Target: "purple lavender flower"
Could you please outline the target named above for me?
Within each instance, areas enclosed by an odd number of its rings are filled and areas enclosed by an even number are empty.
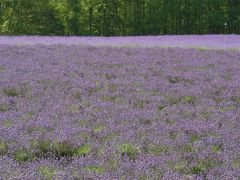
[[[240,177],[240,137],[239,133],[240,125],[239,121],[240,113],[240,86],[239,82],[240,74],[240,42],[239,36],[207,35],[205,36],[171,36],[111,38],[69,37],[0,37],[0,177],[4,179],[55,179],[72,179],[76,178],[89,179],[217,179],[232,177],[236,179]]]

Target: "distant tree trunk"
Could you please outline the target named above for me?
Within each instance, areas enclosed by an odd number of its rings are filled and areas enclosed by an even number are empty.
[[[126,29],[125,25],[126,27],[127,15],[127,5],[125,0],[122,2],[124,3],[123,8],[123,15],[124,19],[123,17],[122,28],[122,35],[125,36],[126,34]]]
[[[164,0],[163,3],[164,19],[165,18],[164,22],[168,22],[167,21],[168,18],[167,14],[166,1],[167,0]],[[164,34],[167,34],[167,25],[168,24],[164,23],[163,27],[165,28],[163,28],[164,30]]]
[[[89,11],[89,29],[90,35],[94,34],[92,32],[92,26],[93,12],[93,8],[94,7],[90,6]]]
[[[67,7],[68,12],[67,19],[67,27],[68,25],[67,30],[67,34],[69,37],[70,33],[70,0],[68,0]]]

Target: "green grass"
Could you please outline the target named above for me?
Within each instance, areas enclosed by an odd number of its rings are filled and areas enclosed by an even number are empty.
[[[146,102],[143,100],[138,100],[138,101],[134,103],[134,107],[137,108],[143,109],[146,105]]]
[[[235,170],[236,169],[240,168],[240,160],[238,159],[234,159],[232,162],[232,166]]]
[[[123,125],[128,125],[129,123],[129,121],[125,119],[124,119],[120,121],[120,124]]]
[[[240,51],[240,48],[228,48],[229,51],[236,52]]]
[[[3,120],[2,123],[3,126],[8,128],[12,127],[14,123],[13,122],[11,119],[5,119],[7,120]]]
[[[167,79],[170,83],[174,84],[180,82],[181,78],[179,77],[172,76],[168,76]]]
[[[108,165],[108,169],[116,171],[114,170],[117,170],[118,166],[118,162],[112,158],[110,158],[107,163]]]
[[[2,66],[0,66],[0,72],[4,72],[5,70],[6,69]]]
[[[217,166],[217,165],[216,161],[213,160],[208,158],[202,159],[194,159],[195,162],[194,165],[191,165],[191,160],[187,158],[185,158],[178,161],[175,166],[175,170],[182,174],[186,176],[197,175],[204,174],[210,169]]]
[[[71,113],[78,113],[79,112],[79,108],[78,105],[73,104],[73,105],[70,106],[68,112]]]
[[[83,139],[85,141],[83,142],[88,142],[91,138],[91,134],[89,132],[85,132],[83,131],[79,133],[78,136],[79,137]]]
[[[177,136],[178,136],[178,132],[174,131],[170,131],[172,132],[169,132],[169,138],[172,140],[176,140]]]
[[[195,133],[191,133],[189,136],[189,142],[192,143],[193,143],[199,140],[200,138],[200,136],[199,135]]]
[[[91,145],[90,144],[86,144],[82,146],[77,148],[74,153],[74,155],[79,156],[85,156],[90,153],[91,149]]]
[[[230,99],[239,104],[240,104],[240,97],[233,97]]]
[[[8,147],[6,142],[2,140],[0,140],[0,156],[5,155],[6,155],[8,151]]]
[[[204,165],[200,164],[196,165],[191,168],[191,173],[194,174],[200,174],[205,172],[206,171],[206,167]]]
[[[140,124],[147,125],[151,125],[152,123],[153,122],[149,119],[141,118],[139,120]]]
[[[187,109],[182,112],[182,116],[185,118],[191,118],[193,115],[192,111]]]
[[[120,146],[121,154],[122,156],[126,155],[130,158],[128,159],[135,160],[137,156],[139,153],[139,149],[132,145],[133,144],[128,143],[124,143]]]
[[[110,64],[106,66],[109,68],[117,68],[117,69],[125,66],[123,65],[125,64]]]
[[[82,93],[80,92],[76,92],[72,94],[73,98],[77,100],[82,100]]]
[[[182,152],[190,153],[195,152],[195,150],[191,145],[187,144],[187,145],[180,146],[182,147],[180,148]]]
[[[201,112],[200,111],[199,116],[204,119],[209,119],[211,117],[212,113],[211,112],[203,111],[205,112]]]
[[[161,104],[157,107],[157,111],[159,111],[159,112],[163,110],[165,107],[163,104]]]
[[[88,96],[90,96],[94,95],[97,91],[99,89],[95,88],[91,87],[92,88],[88,88],[87,92]]]
[[[232,75],[230,74],[225,74],[221,77],[225,78],[223,79],[229,81],[232,80]]]
[[[94,127],[93,130],[94,133],[99,133],[106,127],[102,125],[98,125]]]
[[[165,120],[166,124],[171,125],[175,125],[176,123],[176,121],[174,120],[169,119]]]
[[[101,99],[101,101],[106,102],[116,102],[117,96],[102,96]]]
[[[153,144],[155,143],[150,143],[147,147],[146,151],[147,151],[148,154],[157,155],[157,156],[160,155],[167,153],[169,151],[169,147],[163,145]]]
[[[19,163],[24,163],[31,160],[32,158],[32,156],[26,149],[22,148],[22,149],[15,151],[14,156],[13,154],[13,159]]]
[[[29,133],[36,132],[43,132],[41,133],[48,132],[52,132],[55,130],[53,128],[39,127],[31,127],[27,129],[28,134]]]
[[[147,180],[148,178],[144,176],[141,176],[140,178],[139,176],[137,180]]]
[[[110,141],[114,139],[119,139],[120,134],[119,131],[115,131],[117,132],[111,132],[104,137],[103,141],[106,142]]]
[[[195,97],[193,96],[184,96],[183,99],[183,103],[188,104],[194,104],[195,102]]]
[[[199,51],[205,51],[209,50],[209,48],[201,47],[195,47],[197,48],[193,48]]]
[[[217,165],[216,162],[211,159],[203,159],[205,160],[201,159],[203,160],[198,160],[198,163],[192,167],[191,168],[190,173],[193,174],[203,174],[205,173],[210,169],[216,166]]]
[[[51,144],[51,142],[46,140],[42,140],[34,142],[34,146],[37,150],[36,156],[39,157],[43,157],[47,156],[48,153],[52,151]]]
[[[20,94],[20,93],[17,89],[13,88],[4,88],[3,91],[4,95],[8,96],[9,97],[13,97],[21,95]]]
[[[10,107],[6,104],[0,104],[0,112],[6,112],[10,110]]]
[[[88,166],[83,169],[86,170],[88,172],[96,173],[97,174],[101,174],[105,173],[105,168],[102,166],[90,165],[92,166]]]
[[[67,142],[52,142],[49,140],[44,140],[38,141],[34,140],[31,145],[32,149],[33,149],[37,152],[34,155],[38,158],[42,158],[55,157],[59,159],[63,157],[68,157],[70,158],[74,156],[85,156],[90,153],[91,149],[92,149],[90,145],[88,144],[76,147]]]
[[[175,170],[181,173],[182,174],[186,174],[188,169],[188,161],[185,159],[181,159],[181,160],[177,162],[175,166]]]
[[[104,78],[108,79],[106,80],[116,79],[116,75],[114,74],[106,74],[108,73],[104,74]]]
[[[238,109],[236,107],[232,105],[232,106],[225,107],[221,107],[220,110],[220,112],[224,113],[225,112],[232,111]]]
[[[220,152],[223,148],[223,144],[221,143],[219,144],[212,145],[212,147],[211,148],[214,153],[216,153]]]
[[[60,142],[62,143],[56,142],[52,142],[54,143],[51,143],[50,147],[52,148],[52,152],[56,155],[55,156],[60,158],[63,157],[72,157],[76,150],[77,149],[73,147],[67,142]]]
[[[112,92],[116,92],[118,88],[119,87],[115,84],[111,83],[112,84],[109,83],[106,87],[108,91]]]
[[[78,122],[76,123],[83,127],[87,125],[88,123],[88,121],[84,119],[79,119],[75,121]]]
[[[34,114],[34,113],[35,112],[31,111],[26,114],[22,115],[20,119],[26,121],[27,121],[33,118]]]
[[[165,97],[168,102],[172,105],[176,105],[176,104],[180,103],[181,99],[177,97],[165,96],[167,97]]]
[[[52,180],[54,177],[56,173],[56,168],[52,167],[49,167],[44,166],[40,167],[38,171],[39,171],[39,172],[44,178],[44,179],[48,180]]]

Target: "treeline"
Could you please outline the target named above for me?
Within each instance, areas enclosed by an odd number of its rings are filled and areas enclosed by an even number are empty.
[[[179,34],[240,34],[240,0],[0,0],[0,35],[72,35],[111,36],[144,35]]]

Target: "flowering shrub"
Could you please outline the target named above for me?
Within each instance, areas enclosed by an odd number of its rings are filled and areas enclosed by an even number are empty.
[[[91,46],[78,44],[76,40],[73,46],[66,37],[66,45],[62,38],[58,39],[61,44],[55,44],[40,38],[42,45],[35,42],[20,46],[9,43],[3,43],[7,38],[0,43],[0,173],[0,177],[4,179],[37,179],[41,178],[50,179],[177,179],[221,179],[227,172],[236,178],[240,177],[240,125],[239,121],[240,113],[240,52],[227,49],[226,44],[214,50],[202,49],[163,48],[155,47],[131,47]],[[141,37],[137,42],[143,42]]]

